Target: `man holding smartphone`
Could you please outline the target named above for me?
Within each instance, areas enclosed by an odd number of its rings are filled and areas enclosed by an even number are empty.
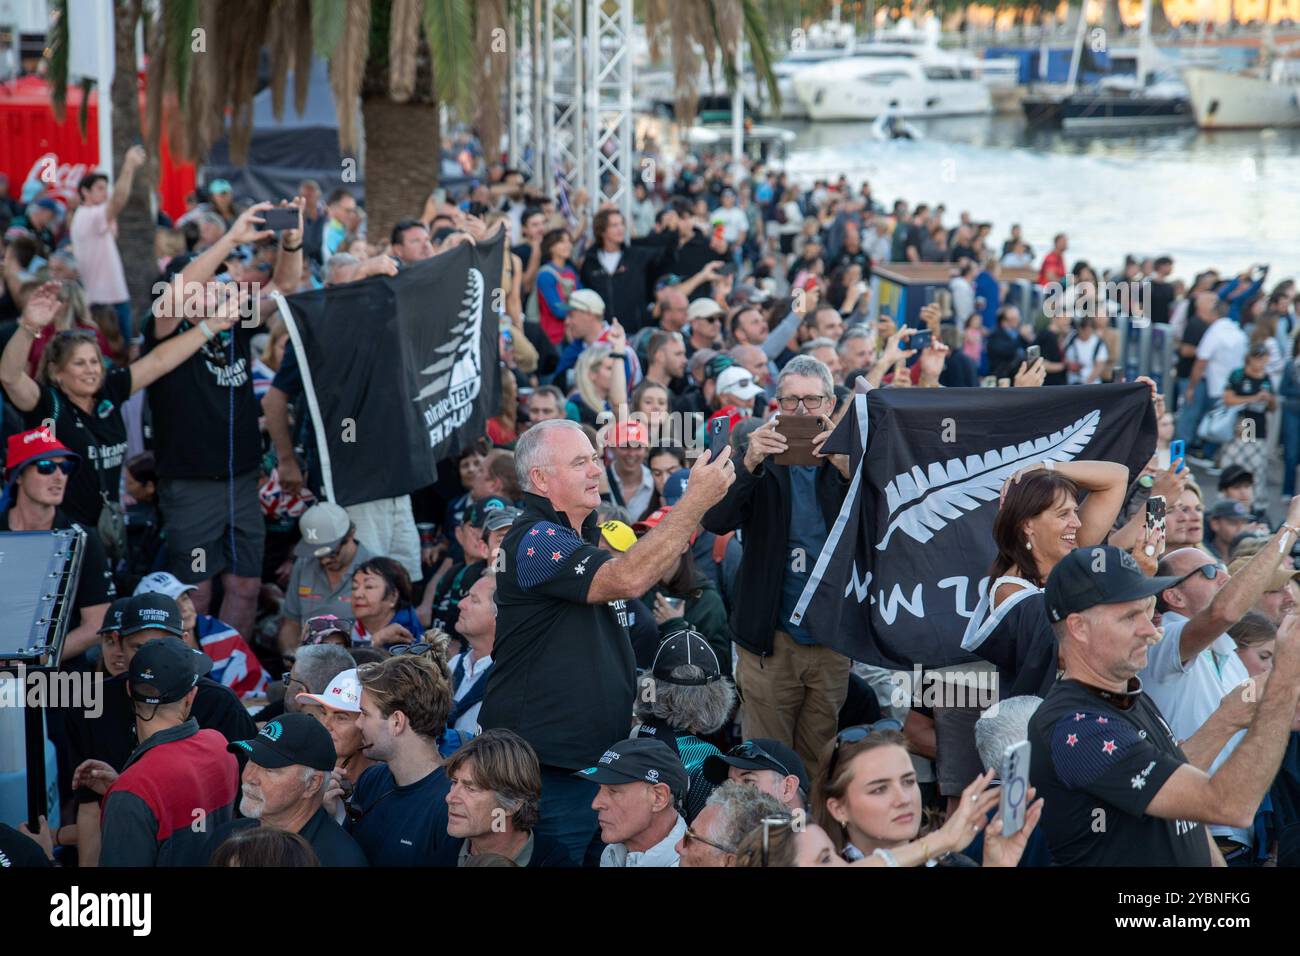
[[[810,416],[828,419],[834,407],[832,375],[825,365],[810,356],[800,355],[788,361],[777,382],[778,416],[753,432],[733,486],[725,498],[704,516],[704,527],[717,535],[740,529],[745,543],[736,590],[746,598],[734,607],[731,630],[739,650],[737,686],[743,700],[742,723],[745,738],[771,738],[795,749],[815,779],[823,746],[836,732],[839,711],[848,693],[849,659],[818,642],[817,637],[790,619],[848,489],[847,464],[840,456],[822,456],[819,450],[830,432],[829,425],[813,439],[813,452],[822,462],[817,465],[777,465],[771,458],[787,450],[789,442],[777,429],[779,416]]]

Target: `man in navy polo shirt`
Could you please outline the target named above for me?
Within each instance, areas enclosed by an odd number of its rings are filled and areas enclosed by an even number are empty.
[[[596,830],[594,784],[571,774],[594,764],[610,741],[626,737],[634,698],[634,655],[627,633],[626,601],[645,593],[680,558],[705,511],[723,497],[736,476],[728,449],[714,462],[704,453],[691,471],[687,492],[666,518],[622,554],[602,550],[596,515],[603,461],[578,424],[564,419],[536,424],[522,436],[516,448],[516,465],[524,495],[524,510],[502,543],[496,598],[498,613],[493,659],[479,721],[483,728],[502,727],[516,731],[536,749],[542,769],[541,819],[536,831],[561,842],[577,860],[583,858]]]

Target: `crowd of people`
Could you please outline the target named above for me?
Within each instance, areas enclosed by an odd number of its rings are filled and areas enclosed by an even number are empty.
[[[1000,244],[993,223],[901,198],[886,209],[865,182],[797,182],[780,170],[710,152],[655,164],[661,179],[637,184],[630,217],[577,193],[555,195],[480,156],[477,178],[458,194],[415,197],[409,219],[370,225],[356,194],[304,181],[293,199],[236,198],[229,182],[213,181],[157,232],[159,281],[148,309],[132,309],[114,231],[145,153],[134,146],[113,181],[91,172],[70,202],[45,192],[6,202],[0,328],[6,489],[0,531],[81,530],[84,555],[59,666],[103,675],[101,713],[51,707],[46,721],[58,758],[56,825],[0,827],[0,860],[84,866],[788,866],[1289,865],[1300,816],[1300,621],[1293,549],[1300,534],[1300,362],[1292,280],[1265,287],[1268,267],[1177,280],[1171,259],[1131,257],[1111,271],[1071,261],[1065,233],[1038,254],[1014,224]],[[1141,319],[1167,326],[1177,365],[1152,392],[1158,442],[1138,475],[1111,461],[1042,462],[1010,478],[997,505],[986,614],[968,648],[998,679],[999,701],[986,708],[898,704],[888,669],[848,659],[799,622],[796,606],[819,555],[854,479],[847,456],[821,451],[857,389],[1063,386],[1123,381],[1118,326]],[[345,507],[327,500],[301,363],[269,295],[354,284],[502,234],[500,395],[486,429],[440,466],[436,485]],[[872,269],[890,263],[949,263],[951,281],[910,326],[873,302]],[[1032,771],[1019,829],[1003,833],[1002,781],[1007,753],[1028,741]],[[813,464],[777,463],[791,447],[780,418],[811,418]],[[1044,309],[1018,308],[1003,270],[1033,270]],[[1279,498],[1270,496],[1270,446],[1286,451]],[[288,209],[296,227],[271,231],[264,215]],[[1163,522],[1146,520],[1155,498],[1168,503]],[[716,421],[730,440],[706,450]]]

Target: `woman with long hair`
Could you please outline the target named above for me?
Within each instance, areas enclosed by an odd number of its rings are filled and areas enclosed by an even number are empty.
[[[838,852],[850,862],[876,857],[886,866],[946,865],[973,866],[974,862],[961,853],[982,829],[985,835],[983,867],[1016,867],[1044,806],[1031,787],[1026,796],[1025,825],[1011,837],[1001,836],[1001,815],[988,819],[1000,799],[1000,787],[988,787],[996,771],[985,772],[968,785],[943,826],[922,832],[923,809],[916,771],[897,721],[888,720],[844,729],[824,749],[820,764],[824,769],[814,781],[810,807],[814,819],[829,836]]]
[[[101,337],[94,331],[76,326],[47,336],[35,375],[28,370],[32,347],[66,312],[57,284],[47,283],[29,295],[16,331],[0,356],[0,382],[13,405],[23,412],[30,427],[52,420],[57,437],[82,460],[69,479],[61,508],[69,520],[95,528],[105,506],[118,502],[122,462],[127,443],[126,423],[121,408],[128,398],[180,365],[206,343],[206,335],[228,330],[239,319],[238,302],[213,300],[206,321],[162,343],[129,366],[105,369]]]
[[[1005,484],[992,532],[997,552],[989,572],[988,593],[977,607],[961,646],[998,667],[1000,697],[1028,694],[1044,696],[1056,678],[1058,667],[1057,641],[1046,612],[1043,593],[1048,575],[1058,562],[1075,548],[1104,544],[1125,499],[1129,472],[1125,465],[1103,461],[1045,462],[1018,471]],[[1163,541],[1144,545],[1158,548]]]
[[[575,367],[575,388],[569,399],[578,410],[580,422],[594,426],[599,424],[601,412],[612,412],[627,401],[625,367],[623,362],[615,359],[613,351],[608,345],[591,345],[580,354]]]
[[[581,287],[577,272],[570,262],[575,247],[568,231],[562,228],[551,230],[543,236],[540,246],[540,257],[543,263],[537,274],[536,287],[538,315],[542,329],[553,345],[559,346],[564,340],[565,330],[565,319],[568,314],[568,299],[572,292]]]

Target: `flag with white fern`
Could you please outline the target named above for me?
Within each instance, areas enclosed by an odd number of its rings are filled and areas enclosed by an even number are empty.
[[[995,554],[991,533],[1002,484],[1018,470],[1041,461],[1108,460],[1126,464],[1135,477],[1155,450],[1156,422],[1147,385],[1133,384],[1028,388],[879,389],[856,396],[823,451],[850,454],[851,487],[794,615],[818,640],[857,660],[891,668],[940,667],[977,659],[960,648],[962,636],[988,583],[987,572]]]

